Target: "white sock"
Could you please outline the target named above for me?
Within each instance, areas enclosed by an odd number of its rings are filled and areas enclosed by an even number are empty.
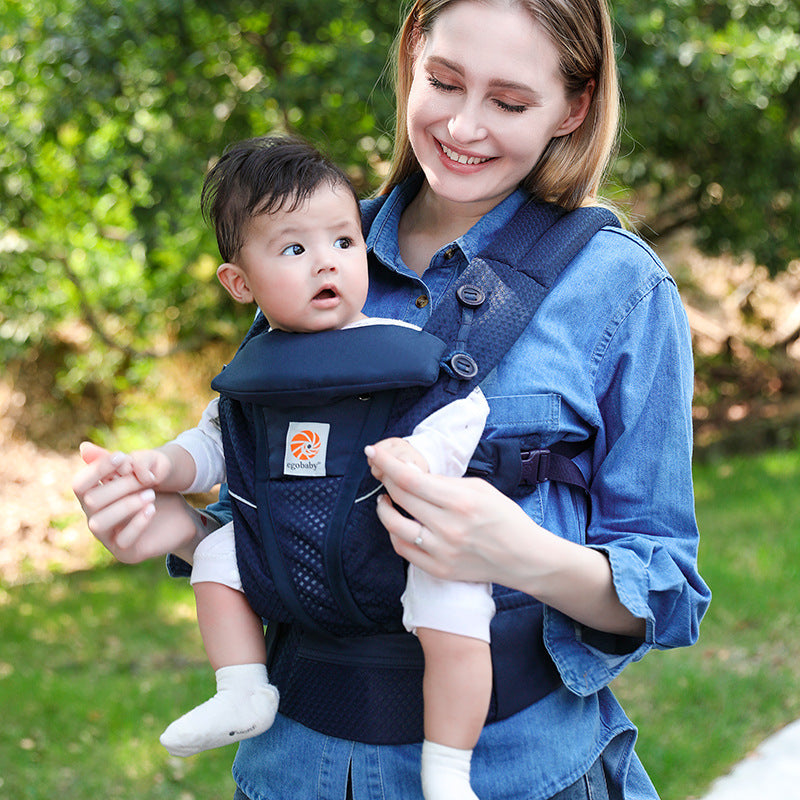
[[[479,800],[470,785],[470,766],[472,750],[457,749],[425,740],[422,750],[421,775],[424,800]]]
[[[222,667],[216,671],[217,693],[207,701],[187,713],[169,725],[160,738],[160,742],[172,755],[184,757],[259,735],[272,726],[278,707],[279,695],[277,689],[269,683],[266,667],[262,664],[247,664]]]

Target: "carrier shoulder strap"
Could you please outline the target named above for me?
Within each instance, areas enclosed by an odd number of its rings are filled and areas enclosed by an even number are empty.
[[[608,210],[598,207],[583,207],[568,213],[559,206],[530,200],[522,206],[511,220],[478,256],[472,259],[457,281],[452,284],[423,328],[449,344],[449,351],[445,357],[445,372],[433,388],[406,391],[393,410],[388,435],[400,435],[446,402],[468,394],[490,373],[522,334],[561,273],[598,230],[607,225],[620,226],[617,218]]]

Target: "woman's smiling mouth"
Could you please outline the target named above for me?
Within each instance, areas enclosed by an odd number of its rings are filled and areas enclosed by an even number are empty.
[[[484,157],[468,156],[464,154],[461,154],[449,148],[440,141],[437,140],[440,147],[445,156],[452,162],[467,165],[483,164],[493,159],[490,157]]]

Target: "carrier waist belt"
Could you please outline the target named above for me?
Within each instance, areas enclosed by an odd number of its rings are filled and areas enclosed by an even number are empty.
[[[270,678],[280,691],[282,713],[314,730],[330,736],[372,744],[404,744],[423,741],[423,708],[422,681],[424,662],[422,650],[415,636],[402,632],[356,637],[332,638],[293,625],[273,623],[268,631],[272,653],[269,670]],[[492,623],[493,692],[487,722],[505,719],[540,700],[563,684],[544,646],[542,635],[542,605],[522,595],[527,599],[524,607],[499,609]]]

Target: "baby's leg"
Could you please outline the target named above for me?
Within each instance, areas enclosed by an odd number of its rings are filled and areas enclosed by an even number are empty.
[[[265,664],[266,654],[263,622],[251,608],[244,593],[221,583],[209,582],[200,582],[193,585],[199,626],[205,650],[210,663],[214,670],[239,664]]]
[[[173,722],[162,734],[160,741],[171,754],[183,757],[261,734],[272,725],[278,706],[278,691],[269,682],[265,663],[266,657],[262,620],[253,612],[242,590],[235,564],[235,551],[232,540],[232,528],[226,525],[221,536],[215,532],[201,544],[196,552],[192,578],[202,639],[209,659],[216,673],[217,693],[207,701]],[[199,550],[211,537],[218,537],[205,550]],[[213,575],[227,583],[215,582]]]
[[[419,627],[417,633],[425,655],[425,670],[423,682],[425,742],[423,746],[422,765],[423,794],[427,800],[472,800],[476,797],[469,784],[471,752],[477,742],[486,719],[491,693],[492,673],[489,643],[470,637]]]
[[[477,639],[436,630],[419,628],[417,634],[425,654],[425,670],[423,683],[424,703],[424,730],[426,739],[450,747],[467,750],[475,747],[486,720],[491,695],[492,675],[490,648],[488,643]]]
[[[422,756],[422,784],[425,800],[476,800],[469,781],[471,755],[486,719],[491,695],[492,671],[488,628],[495,611],[490,585],[439,580],[411,565],[408,570],[406,590],[403,596],[404,626],[418,636],[425,655],[425,671],[423,681],[425,739]]]

